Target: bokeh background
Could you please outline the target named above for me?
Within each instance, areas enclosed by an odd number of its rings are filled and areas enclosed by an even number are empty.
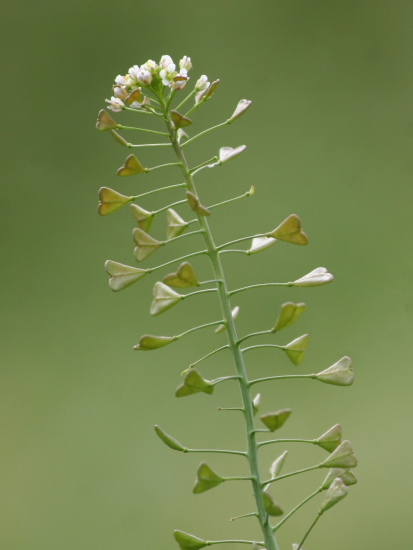
[[[109,95],[113,77],[150,58],[192,56],[192,82],[202,74],[221,79],[220,91],[194,118],[191,134],[228,118],[240,98],[252,99],[253,107],[236,123],[196,142],[188,153],[193,165],[212,156],[222,146],[249,145],[245,155],[199,177],[199,191],[205,205],[224,200],[256,186],[255,197],[215,211],[211,221],[217,243],[271,229],[292,212],[300,215],[311,242],[305,249],[282,243],[254,257],[225,256],[230,288],[250,283],[298,278],[318,266],[326,266],[335,276],[334,284],[314,289],[262,289],[239,295],[233,304],[242,306],[238,324],[240,334],[271,327],[282,301],[305,301],[309,308],[296,325],[275,337],[282,345],[307,331],[311,335],[306,361],[297,369],[277,350],[259,350],[247,356],[249,372],[259,375],[320,371],[346,354],[353,358],[357,384],[348,389],[302,381],[262,385],[262,412],[290,406],[294,412],[280,436],[316,438],[338,421],[359,455],[358,480],[349,497],[325,516],[308,540],[305,548],[323,550],[409,548],[411,535],[413,261],[412,257],[413,93],[413,5],[408,1],[209,0],[205,2],[151,0],[13,1],[2,6],[2,186],[0,208],[2,273],[0,322],[1,358],[0,547],[6,550],[130,550],[138,548],[177,548],[171,534],[175,527],[209,539],[260,537],[254,519],[228,523],[228,518],[252,510],[251,488],[240,481],[199,496],[190,494],[200,455],[180,455],[163,446],[152,430],[156,422],[188,446],[244,448],[243,424],[237,414],[216,411],[218,406],[238,406],[239,398],[235,384],[220,385],[213,396],[200,395],[177,401],[173,394],[182,370],[202,354],[225,342],[225,337],[204,331],[149,355],[132,350],[142,333],[174,334],[219,317],[217,304],[209,295],[188,300],[155,320],[148,315],[155,275],[116,295],[109,290],[103,265],[106,258],[133,265],[132,218],[127,207],[104,219],[96,214],[98,187],[108,186],[130,195],[181,180],[175,169],[123,180],[115,176],[128,152],[106,135],[95,132],[95,117]],[[324,474],[312,473],[279,483],[272,493],[287,511],[317,487]],[[316,463],[326,455],[322,450],[298,446],[268,446],[261,453],[263,470],[286,448],[291,449],[285,472]],[[282,550],[299,541],[319,507],[314,500],[278,532]],[[156,265],[200,246],[195,237],[160,251],[144,264]],[[223,475],[247,474],[240,458],[208,456],[207,462]],[[224,352],[199,367],[206,378],[233,373],[229,357]],[[154,209],[182,198],[178,190],[141,201],[143,208]],[[139,156],[147,167],[170,160],[167,152],[143,150]],[[210,278],[208,264],[202,259],[193,262],[201,278]],[[165,218],[160,216],[153,225],[153,236],[164,236]],[[128,114],[118,114],[116,120],[133,123]]]

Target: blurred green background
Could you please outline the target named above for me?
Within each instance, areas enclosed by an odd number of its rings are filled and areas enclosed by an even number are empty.
[[[314,289],[262,289],[239,295],[233,304],[242,306],[238,324],[240,334],[271,327],[282,301],[305,301],[309,308],[297,324],[276,337],[281,345],[308,331],[311,337],[306,359],[298,370],[277,350],[254,351],[246,358],[251,375],[321,371],[344,355],[353,357],[357,384],[347,389],[299,380],[261,386],[263,412],[289,406],[294,410],[282,436],[315,438],[339,421],[361,460],[357,472],[360,481],[347,499],[328,513],[308,539],[307,550],[382,549],[411,546],[411,481],[413,277],[412,245],[413,103],[413,5],[406,1],[210,0],[206,2],[146,0],[139,1],[6,1],[2,9],[2,152],[4,158],[0,210],[2,256],[1,317],[1,509],[0,546],[5,550],[130,550],[138,548],[177,548],[171,533],[175,527],[208,539],[260,537],[255,520],[250,518],[229,524],[228,518],[252,510],[251,488],[243,483],[229,484],[198,497],[190,494],[200,456],[175,453],[163,446],[152,430],[156,422],[188,446],[244,448],[243,424],[236,413],[218,413],[217,406],[236,406],[240,401],[235,385],[219,386],[213,396],[199,395],[179,401],[173,395],[183,369],[200,355],[225,342],[225,337],[203,332],[149,355],[132,350],[142,333],[173,334],[218,318],[218,304],[207,296],[186,301],[157,319],[148,315],[154,276],[116,295],[109,290],[103,265],[106,258],[133,265],[132,219],[128,207],[104,219],[96,214],[98,187],[109,186],[129,195],[181,180],[175,169],[122,180],[115,176],[127,153],[107,135],[95,132],[95,121],[116,75],[151,58],[192,56],[192,82],[202,74],[222,82],[216,95],[196,116],[190,135],[228,118],[240,98],[252,99],[253,107],[235,124],[196,142],[188,154],[193,165],[212,156],[222,146],[249,145],[246,154],[221,168],[199,175],[199,191],[205,205],[257,188],[256,196],[215,212],[210,222],[218,242],[272,229],[292,211],[300,215],[311,242],[305,249],[282,243],[254,257],[227,255],[225,261],[230,288],[256,282],[292,280],[321,265],[336,275],[334,284]],[[322,475],[314,472],[278,484],[275,497],[287,511],[318,486]],[[278,532],[282,550],[299,541],[320,505],[313,501]],[[286,471],[318,463],[324,451],[291,446]],[[157,265],[200,245],[195,237],[157,252],[144,265]],[[236,458],[207,456],[207,462],[223,475],[246,475],[245,464]],[[207,379],[234,372],[225,352],[199,368]],[[155,209],[181,198],[179,190],[140,202],[144,208]],[[140,152],[142,162],[149,167],[169,159],[163,150]],[[264,471],[284,447],[267,447],[261,453]],[[205,259],[192,262],[201,278],[211,278]],[[153,227],[153,236],[164,236],[165,220],[161,215]],[[118,114],[116,120],[131,122],[127,114]]]

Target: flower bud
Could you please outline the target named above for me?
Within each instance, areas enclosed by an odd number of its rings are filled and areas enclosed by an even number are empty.
[[[283,514],[283,510],[281,508],[274,500],[272,496],[268,492],[264,490],[263,495],[264,507],[269,516],[278,516]]]
[[[293,214],[286,219],[274,230],[267,236],[285,241],[293,244],[304,245],[308,245],[308,237],[303,231],[301,227],[301,220],[297,215]]]
[[[299,337],[294,340],[285,346],[284,350],[287,355],[291,361],[295,366],[299,366],[303,360],[308,341],[309,336],[306,334]]]
[[[283,409],[273,413],[267,413],[261,416],[260,419],[271,432],[273,432],[278,429],[281,428],[290,416],[293,410],[290,409]]]
[[[124,104],[121,99],[117,98],[119,97],[112,96],[110,100],[106,99],[104,100],[109,104],[108,108],[115,112],[120,112],[124,109]]]
[[[132,200],[131,198],[121,194],[111,189],[106,187],[102,187],[99,191],[99,198],[98,213],[102,216],[107,215],[117,210]]]
[[[270,474],[272,478],[276,478],[280,473],[284,465],[286,458],[288,454],[288,451],[286,451],[276,459],[273,463],[270,468]]]
[[[109,283],[110,288],[114,291],[119,291],[131,285],[148,274],[147,270],[129,266],[108,260],[105,264],[105,268],[109,276],[110,276]]]
[[[246,147],[247,146],[243,145],[233,149],[235,148],[227,147],[222,147],[219,151],[219,160],[221,164],[239,155],[245,151]]]
[[[151,226],[154,219],[154,215],[150,212],[142,208],[135,204],[131,204],[131,209],[132,213],[136,220],[139,228],[146,232],[148,232]]]
[[[102,110],[99,111],[96,125],[96,129],[100,131],[105,131],[113,129],[118,128],[118,125],[106,111],[102,109]]]
[[[163,282],[170,287],[183,288],[201,286],[196,276],[192,266],[189,262],[183,262],[179,267],[177,271],[168,275],[164,276]]]
[[[168,55],[163,55],[161,58],[159,65],[162,69],[166,69],[170,64],[173,64],[173,62],[172,58]]]
[[[356,484],[358,480],[354,473],[350,470],[341,468],[333,468],[329,470],[329,471],[327,476],[323,482],[322,487],[324,490],[328,489],[334,480],[338,477],[342,479],[346,486],[350,486]]]
[[[177,337],[175,336],[171,337],[161,336],[145,335],[141,337],[138,345],[134,346],[134,350],[148,351],[166,346],[176,341]]]
[[[177,213],[176,211],[171,208],[167,210],[167,223],[168,221],[167,238],[168,240],[178,236],[184,232],[188,225]]]
[[[218,78],[216,81],[212,82],[212,84],[208,87],[204,96],[205,99],[209,99],[214,93],[220,82],[220,81]]]
[[[148,169],[143,167],[135,155],[132,154],[127,157],[123,166],[118,169],[117,174],[119,176],[129,176],[137,174],[144,173],[148,172]]]
[[[286,328],[292,325],[301,315],[304,311],[307,306],[303,303],[299,303],[287,302],[282,305],[280,313],[278,318],[272,330],[274,333],[278,331]]]
[[[277,242],[277,240],[269,237],[257,237],[252,240],[252,246],[247,252],[251,254],[259,252],[271,246]]]
[[[174,291],[168,286],[161,282],[156,282],[153,291],[154,299],[151,305],[150,311],[151,315],[155,316],[160,314],[169,309],[175,305],[183,299],[183,296],[179,294]]]
[[[236,306],[232,311],[232,317],[235,321],[236,320],[238,316],[240,311],[240,307],[238,306]],[[215,333],[219,333],[225,331],[226,329],[226,325],[224,324],[222,324],[218,326],[218,327],[215,331]]]
[[[210,83],[208,82],[208,78],[206,75],[202,75],[197,81],[195,85],[195,90],[198,92],[203,91],[209,87]]]
[[[116,97],[120,99],[125,102],[125,101],[129,94],[128,93],[126,87],[119,87],[117,86],[113,88],[113,91]]]
[[[170,436],[165,432],[158,426],[156,424],[155,429],[155,431],[159,438],[169,447],[174,450],[180,451],[184,451],[185,449],[179,442]]]
[[[316,375],[316,379],[325,383],[342,386],[348,386],[353,384],[354,378],[354,373],[352,369],[352,361],[349,357],[345,356],[336,363],[330,367],[321,372]]]
[[[318,286],[329,283],[334,280],[334,276],[328,272],[326,268],[320,267],[314,270],[301,278],[293,282],[293,286],[304,287],[309,287]]]
[[[177,389],[175,393],[176,397],[182,397],[193,394],[201,392],[211,395],[214,391],[214,387],[209,380],[204,379],[196,369],[190,369],[186,375],[183,382]]]
[[[200,204],[199,198],[195,196],[192,192],[188,191],[187,190],[186,194],[189,205],[192,210],[198,214],[204,216],[210,216],[210,212],[207,208]]]
[[[192,124],[192,120],[190,118],[186,117],[182,114],[175,110],[171,110],[171,117],[174,124],[175,128],[180,128],[188,126]]]
[[[343,468],[348,469],[357,466],[358,460],[354,453],[352,445],[348,440],[344,440],[326,460],[322,463],[323,467],[333,468]]]
[[[207,545],[206,541],[194,536],[178,530],[175,530],[174,533],[175,540],[177,541],[181,549],[182,550],[199,550]]]
[[[336,424],[336,425],[329,429],[326,433],[319,437],[316,441],[317,445],[331,453],[333,451],[340,445],[342,437],[342,429],[340,424]]]
[[[250,106],[252,102],[251,100],[241,99],[243,100],[240,100],[234,112],[228,121],[228,122],[232,122],[242,115]]]
[[[164,245],[164,243],[155,239],[148,234],[140,228],[135,228],[133,231],[133,238],[137,246],[136,245],[134,253],[135,255],[135,259],[139,262],[145,259],[153,253],[159,248]]]
[[[254,417],[256,415],[259,409],[259,407],[261,399],[261,394],[258,393],[252,401]]]
[[[113,130],[110,130],[112,136],[117,142],[126,147],[128,147],[130,144],[119,134]]]
[[[151,73],[148,70],[140,68],[142,69],[137,73],[137,81],[142,85],[149,86],[151,83],[153,78]]]
[[[184,69],[188,71],[192,68],[191,58],[187,56],[183,56],[179,63],[180,69]]]
[[[199,467],[197,473],[197,479],[194,486],[193,491],[194,494],[198,494],[214,488],[226,480],[220,476],[213,471],[206,463],[202,463]]]
[[[342,479],[338,476],[332,483],[330,487],[327,491],[325,499],[322,505],[320,510],[320,514],[324,513],[327,510],[333,506],[341,500],[348,494],[348,490]]]

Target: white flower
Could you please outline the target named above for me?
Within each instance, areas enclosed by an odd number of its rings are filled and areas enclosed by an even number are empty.
[[[130,68],[128,72],[129,80],[129,86],[131,82],[131,81],[136,83],[138,80],[138,74],[140,70],[140,68],[138,65],[134,65],[134,66]]]
[[[118,75],[115,79],[116,84],[122,86],[126,85],[127,82],[125,77],[121,75]]]
[[[174,76],[173,80],[170,84],[171,88],[175,90],[179,90],[184,88],[186,84],[189,79],[186,69],[181,69],[180,73],[175,76]]]
[[[208,88],[210,84],[208,81],[208,77],[206,75],[202,75],[198,80],[195,85],[195,88],[197,92],[202,91]]]
[[[168,55],[163,55],[161,58],[159,65],[164,69],[168,67],[168,65],[172,64],[173,62],[172,58]]]
[[[145,64],[141,66],[141,69],[146,70],[150,72],[153,72],[158,66],[155,61],[151,60],[148,60]]]
[[[115,87],[113,90],[114,93],[116,97],[120,99],[124,99],[129,95],[125,87]]]
[[[115,112],[119,112],[123,110],[124,106],[124,104],[121,99],[113,96],[112,95],[111,100],[106,99],[105,101],[109,104],[108,108]]]
[[[179,63],[180,69],[186,69],[188,72],[192,67],[191,58],[187,56],[183,56]]]
[[[137,75],[137,79],[140,84],[145,85],[150,85],[152,81],[152,75],[148,70],[144,69],[141,68]]]

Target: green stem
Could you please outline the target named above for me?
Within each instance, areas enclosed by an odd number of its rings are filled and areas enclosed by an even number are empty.
[[[231,375],[233,376],[221,377],[211,381],[212,384],[215,385],[228,380],[238,380],[240,379],[239,376],[235,375]]]
[[[256,288],[271,286],[291,286],[294,284],[290,283],[260,283],[262,284],[257,284],[233,290],[229,292],[229,295],[232,296],[235,294],[251,289]],[[222,251],[225,252],[227,251]]]
[[[165,164],[154,167],[147,169],[147,172],[153,171],[158,169],[163,168],[174,166],[181,166],[181,163],[168,163],[166,164]]]
[[[249,513],[234,517],[230,519],[231,522],[236,520],[239,519],[253,516],[257,517],[259,515],[255,512],[251,512],[253,513]]]
[[[313,528],[319,519],[321,515],[322,514],[318,514],[316,518],[304,536],[302,540],[297,549],[298,550],[300,550],[301,549],[303,544]]]
[[[214,205],[208,206],[208,209],[212,209],[235,201],[243,198],[251,196],[251,195],[250,191],[247,192],[239,196],[221,202]],[[216,248],[219,250],[224,246],[227,246],[225,245],[221,245],[221,246]]]
[[[253,333],[251,333],[245,336],[238,341],[238,343],[241,343],[247,339],[253,337],[260,335],[270,334],[274,334],[272,330],[264,330],[266,331],[261,331]]]
[[[206,244],[207,252],[211,262],[214,273],[214,277],[222,282],[218,283],[218,293],[223,319],[227,329],[228,344],[232,354],[235,366],[236,374],[240,377],[239,382],[245,416],[248,456],[253,489],[257,508],[258,517],[264,538],[264,545],[267,550],[279,550],[267,513],[264,507],[263,495],[258,458],[258,449],[255,435],[252,431],[255,429],[253,405],[244,360],[238,342],[238,338],[234,321],[232,317],[232,309],[219,252],[216,247],[207,219],[203,216],[197,215],[200,226],[204,231],[203,236]],[[186,183],[188,190],[198,196],[190,170],[181,146],[178,142],[169,113],[164,102],[164,115],[167,120],[166,125]]]
[[[282,346],[274,344],[259,344],[261,345],[256,345],[241,349],[242,353],[244,353],[247,351],[258,348],[271,347],[273,347],[284,350],[286,346]]]
[[[250,481],[255,479],[254,477],[250,476],[243,476],[237,477],[239,476],[232,476],[234,477],[229,477],[223,478],[225,482],[226,481],[231,481],[246,480]]]
[[[210,159],[209,160],[202,163],[193,168],[190,169],[190,171],[193,177],[198,171],[199,171],[207,166],[212,162],[216,161],[218,157],[215,156]]]
[[[314,379],[316,378],[316,374],[300,374],[298,375],[283,375],[267,377],[262,378],[253,380],[249,382],[250,387],[251,386],[257,383],[269,381],[274,380],[282,379],[301,378],[310,378]]]
[[[233,249],[229,249],[231,250],[224,250],[218,251],[218,255],[224,254],[227,253],[240,253],[248,255],[250,255],[250,252],[243,250]],[[230,297],[230,294],[229,295]]]
[[[323,490],[322,486],[314,492],[301,502],[292,510],[276,525],[273,528],[274,531],[278,530],[293,514],[310,500],[323,491]]]
[[[176,339],[178,339],[191,333],[202,329],[205,328],[219,324],[222,324],[222,320],[218,321],[217,321],[198,326],[190,329],[176,336]]]
[[[318,465],[310,467],[309,467],[282,475],[263,482],[263,485],[271,484],[271,483],[293,476],[310,471],[323,467],[323,464],[318,464]]]
[[[202,251],[194,252],[167,262],[153,268],[149,268],[147,269],[148,273],[151,273],[160,269],[164,267],[166,267],[177,262],[184,260],[188,258],[205,254],[207,254],[207,253],[206,249]]]
[[[183,187],[187,187],[185,183],[179,183],[181,184],[177,184],[160,188],[150,191],[144,193],[139,195],[130,197],[131,201],[131,202],[145,196],[153,194],[158,192],[175,188]],[[191,223],[193,222],[188,222]]]
[[[218,544],[232,543],[237,544],[235,543],[248,544],[257,544],[264,547],[264,543],[248,540],[221,540],[219,541],[207,541],[206,544],[208,546]]]
[[[187,200],[185,199],[178,201],[170,204],[155,211],[151,213],[154,216],[174,206],[176,206],[180,204],[187,203]],[[170,240],[172,240],[171,238]]]
[[[223,347],[218,348],[199,359],[190,365],[189,368],[182,372],[184,373],[181,374],[184,374],[190,370],[192,368],[204,360],[208,358],[222,350],[225,349],[229,348],[229,346],[227,345],[221,346]]]
[[[212,292],[217,292],[217,289],[205,289],[203,290],[195,291],[185,295],[181,295],[183,300],[191,296],[193,296],[205,293]]]
[[[188,453],[208,453],[227,454],[236,455],[248,457],[248,456],[247,452],[239,451],[228,450],[214,449],[191,449],[185,448],[183,452]]]
[[[177,106],[175,108],[176,111],[180,111],[178,110],[196,93],[196,89],[192,90],[184,100]]]
[[[185,142],[186,143],[182,146],[183,148],[185,147],[190,143],[194,141],[200,137],[214,130],[224,126],[230,124],[230,122],[226,121],[222,123],[221,123],[210,128],[201,132],[198,134],[194,136]]]
[[[202,228],[201,230],[196,230],[188,233],[182,234],[184,235],[179,235],[163,242],[164,245],[186,237],[191,236],[197,234],[203,233],[203,232]]]
[[[149,144],[133,144],[129,143],[128,146],[128,148],[133,148],[152,147],[169,147],[172,145],[169,143]]]
[[[238,407],[232,407],[228,408],[218,407],[218,410],[223,411],[237,411],[244,412],[245,410],[244,408]]]
[[[317,440],[296,439],[277,439],[275,440],[269,440],[262,442],[258,443],[258,447],[261,447],[269,444],[278,443],[292,443],[290,442],[297,443],[306,443],[317,444]]]
[[[256,238],[259,238],[269,236],[266,234],[256,234],[256,235],[240,238],[223,244],[217,247],[218,251],[230,245],[249,240]],[[243,197],[248,195],[246,194],[242,196]],[[241,197],[237,197],[240,198],[242,198]]]

